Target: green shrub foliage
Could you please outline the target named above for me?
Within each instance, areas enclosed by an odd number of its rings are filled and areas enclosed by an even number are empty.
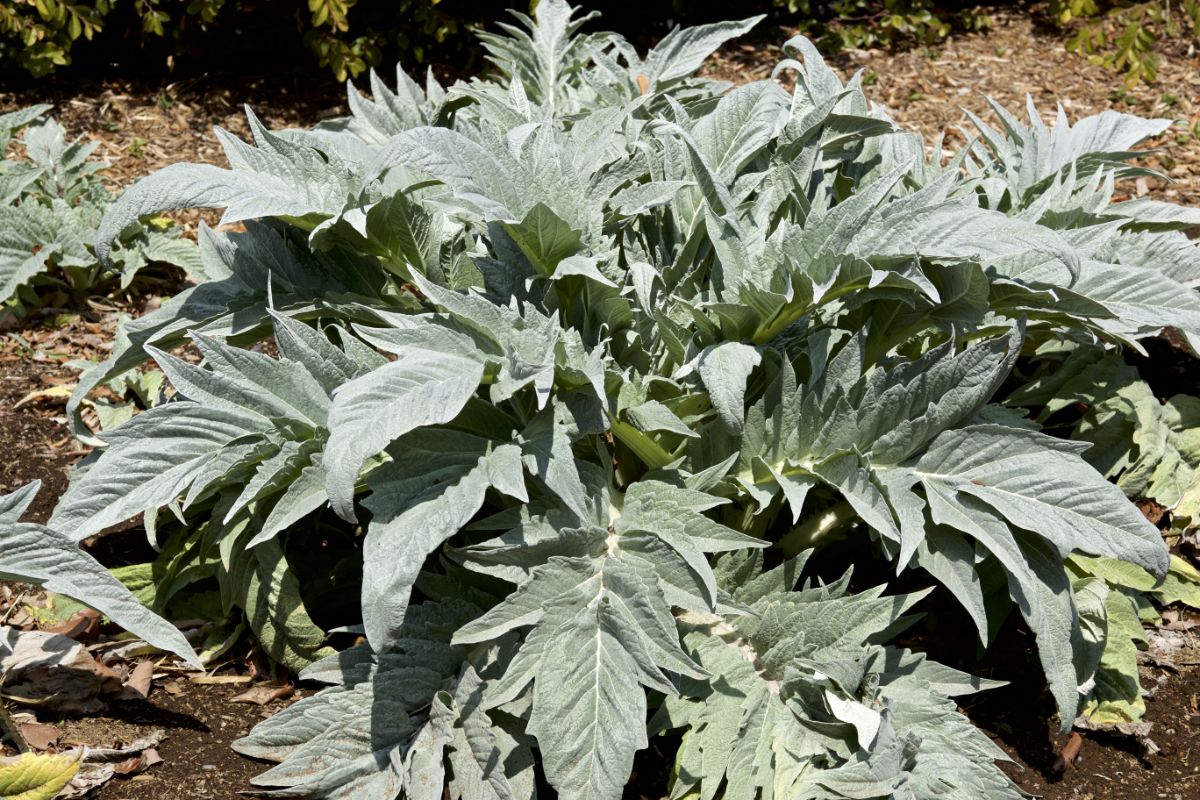
[[[1168,0],[1146,0],[1142,2],[1123,0],[1051,0],[1047,9],[1054,22],[1068,32],[1067,46],[1069,50],[1086,56],[1093,62],[1123,72],[1128,85],[1156,79],[1160,61],[1156,47],[1162,39],[1184,37],[1194,40],[1200,32],[1200,1],[1189,0],[1173,3]]]
[[[212,49],[214,41],[234,35],[236,26],[273,30],[275,39],[302,41],[322,67],[328,67],[339,80],[360,75],[386,51],[421,60],[429,48],[500,12],[490,4],[473,0],[456,0],[448,12],[439,0],[401,0],[394,2],[343,0],[309,0],[306,7],[279,0],[245,3],[240,0],[191,0],[185,3],[168,0],[136,0],[131,5],[111,0],[0,0],[0,63],[9,62],[38,77],[71,63],[73,48],[98,37],[109,47],[124,46],[122,39],[193,41]],[[352,25],[350,12],[357,7]]]
[[[1010,613],[1029,625],[1065,731],[1081,710],[1136,710],[1123,669],[1140,633],[1136,604],[1168,600],[1184,581],[1155,529],[1106,473],[1165,494],[1177,489],[1139,476],[1136,455],[1097,460],[1085,420],[1071,440],[1041,432],[1042,411],[1090,389],[1078,359],[1105,359],[1168,326],[1200,336],[1200,250],[1179,230],[1199,222],[1197,211],[1146,199],[1112,202],[1116,181],[1144,174],[1133,149],[1171,124],[1108,112],[1072,124],[995,110],[999,128],[974,119],[980,137],[947,161],[865,98],[858,75],[844,84],[804,37],[786,43],[792,92],[771,79],[737,87],[690,77],[714,49],[751,29],[754,19],[675,31],[644,55],[619,36],[582,30],[586,17],[559,0],[542,0],[537,14],[482,40],[497,74],[448,87],[398,74],[395,90],[373,75],[371,99],[350,90],[351,116],[307,131],[269,131],[251,114],[252,143],[218,131],[231,166],[175,164],[137,183],[105,215],[98,250],[138,218],[169,208],[216,207],[244,233],[201,232],[205,281],[129,325],[110,358],[86,375],[69,407],[73,417],[89,390],[153,358],[177,394],[103,435],[102,449],[61,500],[49,525],[76,542],[139,513],[162,548],[154,603],[194,581],[216,579],[227,608],[241,608],[269,654],[330,687],[272,717],[235,745],[240,752],[279,763],[255,781],[268,796],[317,798],[532,797],[542,775],[562,798],[617,798],[651,735],[677,744],[669,796],[764,798],[1021,798],[994,762],[1005,757],[956,710],[955,698],[992,686],[891,643],[927,595],[814,580],[805,567],[839,538],[896,570],[951,589],[985,647]],[[361,644],[330,655],[297,572],[307,529],[319,522],[325,538],[341,535],[361,548]],[[1005,384],[1019,358],[1026,369],[1049,377],[1011,399]],[[1191,407],[1155,405],[1168,441]],[[1111,451],[1135,454],[1135,423]],[[201,364],[171,354],[183,343],[198,348]]]
[[[935,2],[931,0],[834,0],[830,2],[815,2],[811,0],[773,0],[774,6],[787,9],[786,24],[793,25],[827,49],[886,47],[917,44],[936,45],[953,31],[977,32],[988,28],[993,24],[990,16],[982,7],[953,2]]]
[[[421,64],[435,51],[459,67],[468,52],[469,33],[511,8],[532,13],[538,0],[505,0],[496,4],[477,0],[312,0],[298,9],[280,0],[247,3],[240,0],[195,0],[185,3],[162,0],[135,0],[130,6],[113,0],[0,0],[0,63],[10,63],[37,77],[71,63],[73,48],[84,45],[113,49],[139,37],[142,43],[169,40],[168,50],[211,49],[211,42],[239,35],[238,28],[273,32],[272,39],[306,49],[339,80],[355,78],[393,55]],[[752,0],[744,9],[774,13],[777,22],[810,37],[826,50],[936,44],[953,32],[977,32],[992,26],[992,16],[981,6],[957,0]],[[1045,16],[1063,31],[1069,49],[1124,74],[1130,85],[1156,78],[1159,61],[1155,48],[1162,39],[1194,35],[1200,16],[1199,0],[1050,0]],[[597,0],[589,5],[604,7],[624,31],[654,35],[667,19],[703,19],[712,13],[711,4],[682,0],[652,0],[638,4],[625,0]]]
[[[48,292],[61,289],[74,298],[111,287],[128,288],[139,270],[152,263],[168,263],[190,271],[199,268],[198,252],[193,242],[180,238],[179,229],[168,219],[152,219],[145,225],[136,220],[118,232],[103,264],[96,256],[93,241],[101,219],[114,197],[101,183],[99,175],[108,165],[91,158],[96,144],[68,140],[64,130],[57,122],[44,116],[51,106],[41,105],[0,115],[0,304],[16,306],[35,304]],[[24,128],[17,143],[12,141],[14,133]]]

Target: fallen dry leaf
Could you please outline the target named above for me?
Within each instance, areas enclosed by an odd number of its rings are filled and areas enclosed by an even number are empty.
[[[139,772],[144,768],[143,761],[141,756],[136,756],[113,765],[112,768],[117,775],[130,775]]]
[[[231,702],[250,703],[262,706],[270,702],[291,697],[295,691],[295,687],[290,684],[281,685],[259,684],[242,693],[230,698]]]
[[[66,401],[71,395],[74,389],[74,384],[70,385],[58,385],[47,389],[34,391],[27,394],[16,403],[12,407],[14,411],[19,409],[35,400],[42,399],[52,399]]]
[[[57,726],[35,722],[29,722],[20,725],[20,731],[27,744],[35,750],[47,750],[57,742],[61,732]]]
[[[134,755],[138,755],[146,750],[157,748],[165,738],[165,734],[163,730],[156,729],[146,735],[131,742],[124,747],[104,748],[89,748],[85,758],[85,763],[111,763],[124,760]]]
[[[144,700],[148,698],[152,688],[154,665],[152,661],[145,660],[138,663],[130,675],[125,686],[125,695]]]
[[[84,764],[63,790],[57,795],[56,800],[75,800],[89,796],[96,788],[106,783],[116,775],[111,765],[94,765]]]
[[[24,609],[16,609],[8,618],[7,623],[12,627],[24,630],[28,630],[36,627],[37,620]]]
[[[249,675],[210,675],[200,673],[188,676],[190,681],[199,685],[218,685],[241,684],[249,683],[254,679]]]
[[[43,628],[43,631],[60,635],[79,641],[93,641],[97,638],[102,617],[99,613],[91,609],[85,609],[74,613],[66,622],[56,626]]]
[[[130,780],[138,780],[137,772],[162,761],[156,748],[164,738],[164,731],[156,730],[147,736],[137,740],[122,748],[85,748],[83,763],[75,777],[55,800],[73,800],[86,797],[96,788],[106,783],[118,774],[131,774]],[[131,763],[138,765],[138,769],[125,773],[118,773],[118,767]]]
[[[113,670],[97,662],[80,643],[61,635],[40,631],[24,631],[0,625],[0,673],[6,676],[4,690],[5,698],[15,703],[65,714],[86,714],[102,710],[106,706],[101,696],[120,690],[122,683],[121,676]]]

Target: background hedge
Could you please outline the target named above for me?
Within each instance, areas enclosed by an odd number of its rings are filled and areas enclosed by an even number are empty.
[[[471,29],[507,18],[506,8],[530,12],[537,0],[198,0],[0,0],[0,68],[12,76],[14,67],[37,78],[71,65],[92,75],[151,68],[185,72],[214,70],[247,74],[326,68],[339,80],[355,77],[370,67],[402,61],[411,67],[435,60],[465,74],[477,68],[478,48],[473,47]],[[735,6],[737,14],[769,13],[776,24],[806,32],[827,51],[848,47],[892,46],[903,43],[933,44],[956,30],[980,30],[991,24],[987,9],[954,0],[743,0]],[[1153,52],[1160,37],[1194,36],[1200,19],[1200,0],[1150,0],[1143,2],[1092,0],[1051,0],[1043,4],[1017,6],[1062,30],[1069,47],[1125,72],[1131,81],[1154,78],[1157,61]],[[652,42],[676,23],[698,23],[727,18],[732,12],[730,3],[699,0],[580,0],[580,4],[603,12],[602,24],[636,41]]]

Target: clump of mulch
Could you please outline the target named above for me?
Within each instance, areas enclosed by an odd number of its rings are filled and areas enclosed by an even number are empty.
[[[66,128],[69,136],[97,142],[96,156],[111,164],[104,174],[114,191],[171,163],[186,162],[225,164],[223,153],[212,131],[217,125],[244,139],[250,138],[244,109],[249,106],[269,128],[306,127],[328,117],[345,113],[344,90],[331,82],[320,83],[309,89],[275,84],[265,78],[246,83],[228,75],[222,78],[168,82],[149,79],[141,82],[105,81],[88,85],[52,85],[47,89],[0,92],[0,113],[39,103],[54,104],[51,114]]]

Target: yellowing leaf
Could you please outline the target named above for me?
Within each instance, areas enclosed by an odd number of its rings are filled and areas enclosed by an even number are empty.
[[[1191,564],[1177,556],[1172,555],[1168,572],[1163,584],[1156,590],[1156,594],[1164,605],[1180,602],[1193,608],[1200,608],[1200,573]]]
[[[175,224],[174,220],[169,217],[161,215],[156,215],[145,220],[146,224],[155,230],[161,231],[169,229]]]
[[[0,797],[4,800],[52,800],[75,775],[80,765],[80,754],[49,755],[45,754],[26,754],[11,762],[0,764]]]
[[[1111,591],[1105,604],[1108,627],[1103,654],[1095,678],[1095,684],[1084,703],[1082,713],[1091,721],[1098,724],[1117,724],[1140,720],[1146,709],[1141,689],[1137,664],[1138,642],[1145,642],[1145,635],[1134,604],[1128,596],[1118,591]]]
[[[20,399],[13,407],[14,410],[18,409],[36,399],[66,399],[70,397],[75,387],[74,383],[54,386],[43,390],[38,390],[31,392]]]

